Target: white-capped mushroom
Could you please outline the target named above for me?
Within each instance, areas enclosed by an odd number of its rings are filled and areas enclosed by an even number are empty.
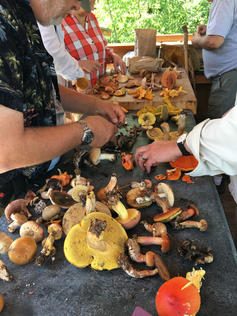
[[[29,219],[23,214],[19,213],[14,213],[16,214],[11,214],[10,219],[11,217],[12,222],[8,225],[8,231],[12,233],[23,224]]]
[[[37,243],[41,241],[44,237],[44,231],[42,227],[37,223],[34,221],[27,221],[21,226],[20,231],[20,236],[22,237],[29,236],[34,238],[36,242]]]
[[[7,253],[10,246],[13,241],[13,240],[10,236],[3,232],[0,232],[0,254],[5,254]]]
[[[95,165],[99,164],[101,160],[105,160],[114,161],[116,157],[115,154],[107,153],[101,153],[101,149],[99,148],[94,148],[96,147],[92,148],[89,155],[91,162]]]

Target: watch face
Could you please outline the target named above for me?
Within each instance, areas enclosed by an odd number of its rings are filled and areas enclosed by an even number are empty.
[[[94,137],[94,136],[93,132],[89,129],[85,131],[82,139],[84,145],[85,144],[89,144],[93,141]]]

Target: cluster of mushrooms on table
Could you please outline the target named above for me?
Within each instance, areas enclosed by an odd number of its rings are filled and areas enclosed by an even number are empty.
[[[162,254],[172,250],[172,241],[166,228],[177,230],[194,228],[203,232],[207,230],[208,224],[205,219],[195,220],[199,215],[199,210],[195,204],[189,201],[184,208],[175,204],[175,199],[172,187],[161,180],[176,180],[180,178],[181,172],[191,170],[196,166],[195,158],[186,158],[190,161],[181,161],[171,162],[173,169],[167,171],[167,175],[157,175],[155,185],[149,178],[139,182],[133,181],[120,188],[116,174],[105,173],[109,180],[106,186],[101,188],[95,192],[93,182],[89,179],[82,177],[79,166],[81,162],[91,165],[99,170],[98,166],[103,159],[113,161],[116,157],[115,153],[104,153],[98,148],[92,148],[89,152],[83,149],[75,150],[73,162],[75,167],[74,176],[60,170],[58,174],[47,179],[45,185],[36,192],[28,191],[25,197],[10,202],[5,209],[6,224],[10,235],[0,231],[0,253],[3,258],[7,253],[11,262],[17,265],[24,265],[33,261],[36,266],[42,266],[49,261],[53,263],[56,257],[57,240],[65,237],[63,249],[66,259],[72,264],[79,268],[90,267],[97,270],[122,268],[130,277],[141,278],[158,275],[165,281],[172,280]],[[125,169],[130,170],[134,168],[131,154],[128,153],[140,132],[145,130],[148,137],[155,141],[177,138],[184,131],[186,118],[180,109],[174,107],[169,100],[169,94],[175,93],[173,87],[162,90],[166,104],[159,106],[145,106],[137,114],[140,127],[135,126],[130,129],[127,136],[118,133],[115,151],[120,152],[122,164]],[[192,261],[193,265],[209,263],[213,262],[213,255],[211,249],[194,241],[186,239],[182,241],[177,249],[181,256]],[[200,269],[187,273],[186,278],[200,290],[201,280],[206,271]],[[153,204],[158,213],[153,217],[153,223],[142,219],[142,209]],[[12,280],[12,276],[4,262],[0,259],[0,279],[7,281]],[[128,236],[127,232],[138,224],[144,226],[144,235],[138,235]],[[167,120],[169,116],[178,124],[178,131],[170,132]],[[155,245],[158,251],[143,251],[142,246]],[[144,269],[138,269],[132,262],[143,263]],[[161,124],[161,129],[153,126],[158,120]],[[0,312],[2,298],[0,293]],[[125,79],[120,76],[120,81]],[[112,91],[105,89],[107,93]]]

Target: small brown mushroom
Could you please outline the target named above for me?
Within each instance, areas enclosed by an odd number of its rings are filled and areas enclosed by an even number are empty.
[[[28,263],[32,261],[35,255],[37,250],[37,246],[35,241],[32,237],[28,236],[24,237],[21,237],[13,241],[9,248],[8,255],[10,260],[15,264],[19,265],[23,265]]]
[[[143,236],[139,236],[137,237],[137,241],[139,244],[146,245],[161,245],[161,251],[163,252],[167,252],[170,250],[171,246],[171,241],[168,235],[169,234],[163,234],[162,237]]]
[[[194,221],[190,220],[178,223],[176,222],[174,222],[174,228],[177,229],[194,228],[196,228],[200,230],[201,231],[206,231],[208,226],[208,224],[206,220],[202,219],[199,221]]]
[[[9,272],[6,266],[3,262],[4,261],[0,260],[0,279],[2,279],[4,281],[11,281],[12,279],[12,277]],[[1,308],[0,310],[1,312]]]
[[[29,236],[34,238],[37,244],[40,240],[41,242],[44,236],[44,231],[42,227],[37,223],[34,221],[27,221],[21,226],[20,231],[20,236],[22,237]]]
[[[141,224],[143,224],[145,228],[148,232],[152,233],[153,237],[159,237],[163,235],[163,234],[167,234],[167,229],[165,224],[161,222],[157,222],[152,224],[149,224],[149,223],[145,221],[141,221]]]
[[[101,162],[99,161],[105,160],[114,161],[116,157],[115,154],[105,153],[101,153],[101,149],[99,148],[93,147],[90,152],[89,156],[91,161],[94,165],[97,165]]]
[[[13,240],[10,236],[3,232],[0,232],[0,254],[5,254],[7,253],[10,246],[13,241]]]
[[[11,222],[11,214],[20,213],[22,213],[29,218],[30,217],[32,216],[27,208],[28,201],[24,199],[18,199],[9,203],[5,209],[4,214],[5,212],[5,217],[7,218],[8,222]]]
[[[53,204],[57,205],[63,208],[68,208],[77,202],[68,194],[66,192],[54,190],[50,189],[49,196],[52,203]]]
[[[50,219],[55,219],[59,217],[61,211],[61,207],[57,205],[53,204],[54,205],[50,205],[46,206],[42,212],[42,219],[45,221],[52,220]]]
[[[16,232],[14,231],[18,228],[28,220],[26,216],[24,214],[18,213],[14,213],[16,214],[11,214],[10,219],[11,217],[12,221],[8,226],[8,231],[11,233]]]
[[[149,206],[152,204],[152,201],[149,195],[150,195],[145,188],[139,187],[135,187],[127,192],[126,196],[126,200],[129,206],[131,206],[137,208],[141,208]]]
[[[129,261],[129,260],[128,256],[123,253],[118,258],[118,265],[130,276],[136,278],[142,278],[151,276],[155,275],[159,273],[159,270],[160,269],[156,268],[152,270],[139,270],[135,269]]]

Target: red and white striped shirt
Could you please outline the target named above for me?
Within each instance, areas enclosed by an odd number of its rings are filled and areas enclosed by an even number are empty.
[[[91,73],[86,73],[87,78],[91,83],[92,87],[94,86],[98,78],[104,75],[106,70],[106,65],[112,62],[112,53],[107,47],[107,42],[103,35],[96,18],[94,14],[90,13],[86,18],[85,23],[85,28],[80,24],[75,16],[68,14],[64,19],[62,23],[62,28],[64,32],[65,36],[64,37],[65,45],[71,56],[78,60],[90,60],[99,61],[101,64],[101,70]]]

